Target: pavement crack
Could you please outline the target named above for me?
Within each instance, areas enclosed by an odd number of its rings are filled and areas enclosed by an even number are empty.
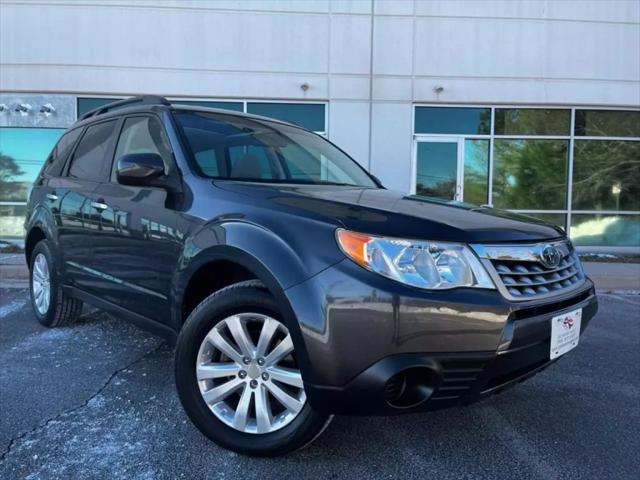
[[[65,416],[78,411],[88,406],[89,402],[104,392],[118,375],[122,372],[132,367],[158,351],[166,344],[161,341],[158,345],[133,360],[122,367],[114,371],[97,390],[79,405],[73,407],[65,410],[49,418],[30,429],[21,433],[10,440],[7,446],[0,455],[0,462],[4,461],[18,442],[28,436],[36,432],[45,428],[53,422]]]

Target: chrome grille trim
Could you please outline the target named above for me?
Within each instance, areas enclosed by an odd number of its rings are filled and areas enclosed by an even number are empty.
[[[480,258],[502,295],[509,300],[522,301],[552,297],[578,288],[584,284],[586,279],[576,252],[568,240],[536,244],[510,245],[486,245],[476,244],[470,246]],[[542,260],[542,251],[550,246],[555,247],[560,254],[559,265],[552,267],[545,266]]]

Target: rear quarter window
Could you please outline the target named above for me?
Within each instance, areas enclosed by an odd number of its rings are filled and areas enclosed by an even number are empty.
[[[43,173],[49,176],[60,176],[67,158],[71,152],[82,131],[82,128],[77,128],[64,134],[54,148],[48,158],[44,166]]]

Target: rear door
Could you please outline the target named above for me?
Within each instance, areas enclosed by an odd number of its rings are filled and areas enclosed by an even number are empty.
[[[96,291],[101,280],[92,269],[93,246],[91,242],[92,233],[99,227],[97,221],[100,215],[100,205],[93,193],[101,181],[108,177],[114,144],[114,133],[119,120],[114,119],[90,125],[85,130],[68,162],[64,174],[49,181],[51,199],[57,206],[58,240],[66,278],[73,285],[88,291]]]
[[[110,180],[102,182],[94,193],[103,203],[105,208],[102,213],[103,228],[95,233],[93,243],[93,257],[95,268],[108,276],[109,280],[101,294],[102,298],[148,318],[165,323],[170,322],[170,312],[171,282],[176,269],[183,239],[177,230],[178,214],[175,195],[168,188],[158,187],[122,185],[118,183],[116,176],[117,160],[124,155],[140,153],[153,153],[161,156],[165,165],[165,172],[177,175],[171,148],[161,121],[156,115],[131,115],[124,119],[115,151]]]

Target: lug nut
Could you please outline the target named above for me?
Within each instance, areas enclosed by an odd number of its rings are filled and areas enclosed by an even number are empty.
[[[238,377],[242,379],[246,378],[247,374],[247,372],[243,370],[242,370],[238,373]]]
[[[263,366],[265,363],[265,359],[263,358],[259,358],[257,361],[258,365]]]
[[[263,372],[261,376],[263,381],[267,381],[269,378],[269,377],[268,373],[265,372],[264,374]]]
[[[250,358],[245,356],[244,358],[243,356],[243,363],[248,365],[249,363],[250,365],[251,360]]]
[[[258,384],[257,380],[253,379],[255,380],[251,380],[250,384],[251,388],[255,388],[259,385]]]

